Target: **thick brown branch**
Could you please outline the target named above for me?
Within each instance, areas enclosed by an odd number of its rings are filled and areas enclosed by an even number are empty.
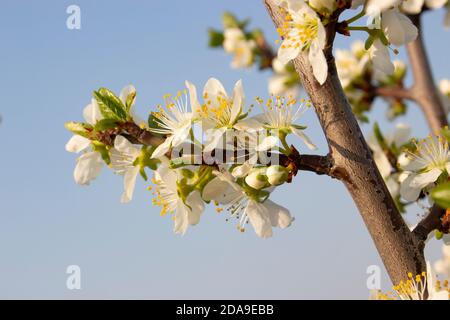
[[[392,281],[396,283],[407,278],[408,272],[417,273],[425,271],[426,267],[423,252],[419,247],[418,242],[409,230],[398,211],[394,202],[374,162],[372,156],[339,81],[332,53],[332,45],[335,34],[334,26],[332,22],[327,27],[327,45],[325,51],[328,67],[328,77],[324,84],[320,85],[314,77],[307,55],[300,55],[293,61],[305,89],[310,96],[328,142],[333,165],[330,171],[334,176],[339,176],[349,191],[373,239]],[[272,0],[264,0],[270,15],[278,28],[283,22],[284,18]]]
[[[407,48],[414,79],[414,85],[410,90],[413,98],[421,108],[424,113],[430,128],[434,133],[438,133],[444,126],[448,125],[447,115],[441,101],[436,87],[434,81],[431,69],[422,37],[423,31],[421,28],[421,19],[420,14],[411,16],[409,17],[419,30],[419,35],[416,40],[408,44]]]
[[[296,167],[300,170],[313,172],[319,175],[327,175],[332,176],[331,170],[333,166],[332,160],[330,156],[309,155],[301,154],[296,162]]]
[[[445,210],[436,205],[434,205],[430,210],[427,216],[425,216],[419,224],[414,228],[413,233],[420,241],[425,241],[430,233],[437,229],[440,230],[442,226],[442,222],[441,218],[445,215]]]

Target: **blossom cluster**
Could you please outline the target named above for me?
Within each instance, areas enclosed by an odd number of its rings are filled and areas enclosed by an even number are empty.
[[[104,164],[124,178],[124,189],[121,202],[131,201],[138,175],[147,180],[146,168],[154,170],[151,189],[154,196],[153,204],[161,207],[161,215],[171,214],[174,221],[174,229],[176,233],[184,234],[189,226],[198,223],[207,203],[215,203],[217,213],[225,209],[238,219],[238,229],[243,231],[247,223],[251,224],[258,236],[265,238],[272,236],[272,227],[287,228],[293,220],[289,210],[268,199],[275,188],[291,179],[294,172],[283,159],[289,159],[294,149],[287,144],[286,138],[290,133],[299,136],[310,150],[316,148],[304,132],[306,127],[295,123],[311,103],[303,100],[298,101],[292,97],[272,96],[266,101],[256,97],[256,102],[262,112],[253,116],[248,113],[253,105],[247,107],[242,81],[237,81],[230,97],[219,80],[212,78],[205,83],[202,95],[198,95],[196,87],[186,80],[186,88],[174,95],[166,94],[163,102],[151,113],[147,122],[136,116],[133,109],[137,92],[133,86],[124,87],[118,97],[108,89],[102,88],[95,92],[91,102],[83,111],[85,122],[70,122],[65,125],[74,135],[65,146],[67,151],[81,154],[78,158],[74,173],[75,181],[81,185],[87,185],[98,176]],[[143,142],[143,136],[151,137],[156,143]]]

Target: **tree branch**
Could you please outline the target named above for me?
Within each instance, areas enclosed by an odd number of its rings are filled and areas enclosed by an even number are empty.
[[[375,95],[379,96],[392,98],[397,99],[407,99],[412,100],[413,98],[413,94],[410,89],[406,89],[402,87],[396,87],[391,86],[387,87],[379,87],[374,89],[374,91]]]
[[[414,86],[409,90],[412,94],[412,98],[418,103],[424,113],[430,128],[436,135],[444,126],[448,125],[447,115],[441,101],[436,87],[434,81],[431,69],[423,41],[421,26],[421,14],[409,16],[412,21],[419,31],[417,39],[407,45],[407,49],[414,78]]]
[[[436,229],[441,230],[442,228],[442,221],[441,219],[444,215],[447,210],[443,209],[436,205],[434,205],[430,210],[427,216],[425,216],[413,230],[413,234],[421,241],[425,241],[430,233]]]
[[[332,45],[335,35],[334,22],[327,24],[327,46],[325,50],[328,67],[328,76],[326,81],[322,86],[315,80],[312,70],[306,55],[301,54],[293,61],[305,89],[311,98],[323,130],[327,139],[333,164],[330,172],[341,179],[349,191],[374,241],[393,283],[397,283],[407,278],[408,271],[416,274],[420,273],[426,269],[425,259],[416,239],[409,230],[399,212],[375,164],[370,150],[361,131],[340,83],[332,53]],[[282,25],[284,18],[272,0],[265,0],[265,5],[277,28]]]

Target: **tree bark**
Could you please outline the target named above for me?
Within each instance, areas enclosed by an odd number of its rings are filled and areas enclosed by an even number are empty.
[[[332,174],[341,179],[349,191],[369,231],[393,283],[398,283],[407,278],[408,271],[417,274],[426,270],[426,266],[424,256],[417,240],[410,231],[397,209],[395,204],[375,164],[370,150],[365,140],[338,78],[332,51],[332,45],[334,37],[334,30],[327,30],[328,44],[325,50],[328,66],[328,76],[326,82],[321,86],[314,78],[311,67],[305,55],[300,55],[293,61],[305,89],[309,95],[314,106],[328,143],[330,155],[333,161]],[[272,0],[265,0],[265,5],[277,28],[283,23],[283,17],[277,7]]]
[[[430,128],[436,135],[443,127],[448,125],[447,115],[435,85],[434,80],[422,37],[421,18],[421,14],[409,16],[420,32],[417,39],[407,45],[408,54],[414,78],[414,85],[410,90],[413,99],[421,108],[426,118]]]

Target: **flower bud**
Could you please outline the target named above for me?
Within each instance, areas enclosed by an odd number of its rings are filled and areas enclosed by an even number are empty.
[[[266,186],[267,182],[267,177],[265,174],[265,170],[254,170],[245,178],[245,182],[251,187],[258,190]]]
[[[268,180],[269,183],[274,186],[282,184],[287,181],[288,177],[288,170],[284,167],[280,165],[272,165],[267,169],[266,173]]]

